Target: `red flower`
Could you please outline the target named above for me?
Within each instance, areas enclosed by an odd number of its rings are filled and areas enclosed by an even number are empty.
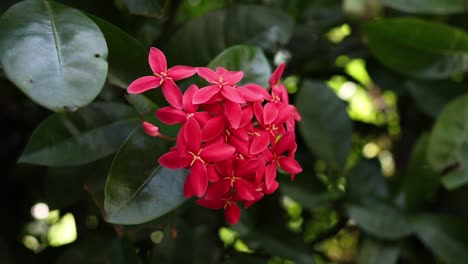
[[[200,199],[196,201],[196,203],[202,206],[212,209],[216,210],[219,209],[224,209],[225,216],[229,223],[232,224],[237,224],[240,219],[241,213],[241,211],[239,207],[236,203],[239,199],[234,196],[230,195],[227,195],[218,200],[214,200]]]
[[[182,93],[175,83],[175,81],[187,78],[195,74],[197,70],[195,68],[187,66],[175,66],[167,70],[167,63],[165,55],[157,48],[151,47],[149,55],[149,64],[155,76],[148,76],[142,77],[132,82],[127,89],[128,93],[141,93],[158,87],[162,84],[162,91],[167,101],[174,107],[178,109],[182,109]]]
[[[183,133],[183,136],[179,136],[179,141],[176,148],[173,149],[159,158],[159,163],[164,166],[175,169],[184,168],[190,168],[191,171],[187,178],[184,189],[186,197],[190,197],[194,195],[201,197],[205,192],[208,185],[207,164],[210,162],[214,162],[227,159],[233,155],[235,150],[232,146],[225,144],[216,144],[205,147],[202,147],[202,133],[199,124],[193,119],[188,119],[184,127],[180,133]]]

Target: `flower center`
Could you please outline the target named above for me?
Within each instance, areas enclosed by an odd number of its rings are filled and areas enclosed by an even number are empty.
[[[187,152],[191,155],[192,155],[192,160],[190,164],[190,166],[194,166],[193,165],[197,160],[203,163],[203,164],[207,163],[200,157],[200,155],[202,151],[202,149],[200,149],[196,154],[190,151]]]

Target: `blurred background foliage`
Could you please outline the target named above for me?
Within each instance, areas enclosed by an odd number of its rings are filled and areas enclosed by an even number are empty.
[[[26,1],[6,9],[20,1],[3,0],[0,4],[1,87],[0,103],[3,174],[0,195],[4,204],[0,221],[0,263],[265,263],[271,264],[334,263],[468,263],[468,98],[466,93],[468,62],[468,30],[467,2],[463,0],[257,0],[220,1],[200,0],[100,0]],[[175,178],[172,172],[163,171],[147,181],[144,174],[168,146],[143,136],[138,126],[141,118],[150,119],[154,110],[164,104],[158,91],[139,96],[127,96],[124,90],[132,80],[149,72],[146,59],[149,46],[161,48],[167,55],[169,64],[224,66],[244,70],[252,82],[264,83],[272,68],[286,60],[287,66],[283,81],[303,119],[299,126],[297,158],[305,170],[292,182],[282,174],[280,190],[244,212],[240,224],[232,226],[226,224],[221,212],[204,209],[184,200],[175,184],[168,197],[147,197],[137,192],[142,188],[156,191],[168,186],[164,180]],[[64,39],[85,32],[95,34],[68,43],[71,50],[63,49],[62,59],[77,58],[74,62],[80,64],[89,47],[99,49],[92,66],[83,66],[84,72],[96,78],[86,79],[64,67],[47,72],[44,82],[43,66],[48,56],[34,49],[36,44],[19,41],[18,25],[40,21],[45,17],[53,18],[58,36]],[[66,70],[71,80],[66,86],[52,77]],[[154,205],[160,199],[171,200],[173,207],[161,209]],[[18,53],[23,64],[14,64],[11,58]],[[135,191],[125,196],[124,188]]]

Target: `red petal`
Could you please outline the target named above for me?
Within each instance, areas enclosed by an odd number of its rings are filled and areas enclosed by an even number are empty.
[[[253,105],[253,110],[255,117],[260,124],[260,125],[264,126],[263,117],[263,110],[264,112],[261,102],[254,102]]]
[[[279,162],[281,169],[291,174],[297,174],[301,172],[302,172],[302,168],[298,162],[294,159],[290,157],[288,157],[282,156],[281,158],[280,156]]]
[[[237,224],[240,219],[241,213],[241,211],[238,205],[234,203],[230,203],[225,210],[225,216],[227,220],[230,224]]]
[[[201,156],[204,161],[211,162],[221,161],[229,158],[234,154],[235,150],[235,148],[229,145],[225,144],[215,144],[217,145],[212,145],[205,148],[203,150],[200,156]]]
[[[265,182],[267,190],[270,190],[274,183],[276,179],[277,173],[277,168],[275,164],[271,163],[267,165],[265,173]]]
[[[167,106],[169,107],[163,107],[157,110],[155,114],[159,119],[160,120],[164,123],[171,125],[185,122],[186,120],[186,113],[182,111],[171,106]]]
[[[239,103],[241,104],[245,103],[245,101],[243,97],[236,88],[234,88],[231,86],[223,86],[222,90],[221,88],[221,93],[224,97],[233,102]]]
[[[245,127],[248,123],[252,121],[253,116],[253,112],[252,107],[248,106],[243,108],[242,109],[241,114],[241,118],[240,122],[239,127]]]
[[[211,182],[216,182],[220,180],[220,178],[216,170],[216,169],[215,165],[207,165],[206,168],[207,168],[208,180]]]
[[[211,83],[215,83],[217,82],[219,77],[218,74],[209,68],[205,67],[199,67],[197,70],[199,76]]]
[[[283,74],[285,67],[285,63],[283,62],[277,67],[271,76],[269,80],[269,84],[273,86],[274,85],[278,84],[278,83],[280,79],[282,74]]]
[[[245,85],[237,88],[246,101],[249,102],[257,101],[265,99],[270,100],[271,98],[270,94],[262,87],[258,85],[254,84],[247,84]]]
[[[198,105],[194,105],[192,102],[194,94],[200,89],[194,84],[191,84],[188,89],[184,92],[183,97],[183,109],[188,113],[192,113],[196,111],[198,107]]]
[[[253,185],[245,180],[239,179],[234,182],[234,188],[237,196],[241,199],[245,201],[250,201],[255,200],[255,197],[253,193],[255,192],[255,189]]]
[[[170,151],[162,155],[158,160],[159,164],[160,164],[165,167],[173,169],[178,169],[186,167],[190,165],[190,161],[191,161],[190,157],[187,156],[179,152],[175,151]]]
[[[275,103],[269,102],[265,105],[263,112],[263,118],[264,124],[271,124],[277,118],[278,114],[278,109]]]
[[[224,132],[226,122],[225,121],[225,117],[221,115],[219,116],[214,117],[207,121],[202,130],[202,137],[203,141],[209,141],[213,139],[219,135],[223,130]]]
[[[239,140],[239,139],[234,137],[230,137],[228,141],[228,143],[234,147],[235,147],[236,151],[244,156],[249,157],[250,155],[248,146],[248,142],[246,141]]]
[[[192,103],[197,105],[202,104],[210,100],[213,96],[219,92],[219,87],[216,85],[212,85],[202,88],[193,95]]]
[[[212,117],[209,113],[205,112],[195,112],[194,114],[194,118],[196,119],[200,126],[201,127],[203,127],[206,123],[206,122],[212,118]]]
[[[225,103],[225,107],[226,115],[232,127],[235,129],[239,128],[240,123],[241,119],[241,106],[237,103],[226,100]]]
[[[274,147],[274,152],[278,155],[280,155],[289,150],[293,148],[295,143],[295,136],[293,132],[290,132],[283,134],[280,139]]]
[[[266,149],[269,146],[270,142],[270,135],[268,132],[264,131],[259,131],[257,132],[261,135],[257,136],[253,136],[253,139],[250,148],[250,154],[255,155],[260,153]]]
[[[230,129],[229,131],[231,132],[231,136],[235,137],[243,141],[248,141],[249,139],[248,131],[246,127],[241,127],[237,129]]]
[[[225,204],[225,201],[223,200],[212,200],[200,199],[196,201],[197,204],[201,206],[216,210],[219,209],[223,208]]]
[[[182,109],[183,108],[182,103],[182,93],[177,85],[171,80],[165,80],[163,83],[162,87],[162,91],[165,98],[167,100],[169,104],[178,109]]]
[[[249,174],[254,174],[257,170],[257,169],[261,164],[261,163],[259,159],[250,159],[241,166],[240,167],[236,169],[236,176],[241,177],[243,177]]]
[[[202,134],[201,129],[198,123],[195,119],[191,118],[185,122],[183,130],[184,132],[184,139],[186,146],[187,150],[192,152],[196,155],[199,151],[201,146]]]
[[[231,185],[230,180],[221,180],[217,182],[212,184],[211,184],[208,188],[204,198],[208,200],[218,199],[222,197],[222,196],[230,191],[231,187]]]
[[[222,77],[224,82],[228,82],[230,85],[234,85],[240,81],[243,77],[243,72],[241,71],[226,71],[226,72],[222,74]]]
[[[270,188],[265,189],[264,192],[266,194],[271,194],[275,192],[278,188],[279,187],[279,183],[276,181],[275,181],[271,184]]]
[[[148,60],[149,60],[149,64],[153,72],[153,73],[157,73],[166,72],[167,68],[167,61],[165,56],[162,51],[154,47],[151,47]]]
[[[150,136],[155,137],[159,135],[159,128],[156,126],[148,122],[144,121],[142,124],[144,131]]]
[[[190,179],[194,176],[191,174],[189,174],[186,179],[184,183],[184,187],[183,192],[184,190],[184,196],[187,198],[189,198],[195,195],[193,188],[192,181],[194,180]]]
[[[220,178],[229,177],[232,175],[233,165],[231,161],[232,160],[227,159],[219,162],[216,162],[215,166],[217,170],[220,174]]]
[[[187,78],[194,75],[197,71],[197,68],[188,66],[174,66],[167,70],[167,76],[173,78],[175,81]]]
[[[146,76],[137,79],[131,83],[127,89],[127,92],[131,94],[137,94],[145,92],[145,91],[159,87],[161,83],[161,79],[157,77],[151,76]]]
[[[208,178],[207,171],[205,166],[202,162],[198,161],[196,161],[191,168],[191,172],[192,176],[189,183],[192,187],[193,191],[196,196],[200,197],[204,195],[207,189],[208,183]]]

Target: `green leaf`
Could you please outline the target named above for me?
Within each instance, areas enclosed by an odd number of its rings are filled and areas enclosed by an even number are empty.
[[[348,194],[352,198],[359,200],[364,199],[371,197],[378,197],[383,198],[387,197],[389,192],[387,184],[384,177],[378,160],[361,160],[349,173],[347,176],[347,186],[346,190]]]
[[[429,81],[412,80],[405,82],[404,87],[409,91],[413,98],[416,104],[423,112],[432,117],[437,117],[437,116],[449,102],[466,91],[466,83],[456,83],[452,81],[448,80],[434,81]]]
[[[163,5],[165,1],[159,0],[123,0],[124,3],[128,10],[130,14],[146,16],[147,17],[159,18],[159,19],[164,16],[164,10],[162,5]]]
[[[84,106],[90,103],[101,91],[107,75],[107,48],[105,38],[95,23],[79,11],[51,1],[28,0],[18,3],[6,11],[0,19],[0,61],[6,76],[10,80],[20,89],[35,102],[49,109],[56,111]]]
[[[262,50],[259,48],[253,46],[237,45],[239,46],[234,46],[225,50],[213,59],[208,65],[209,68],[216,69],[216,67],[223,67],[229,70],[242,71],[244,72],[244,76],[240,83],[240,84],[253,83],[267,87],[269,78],[271,74],[271,68]]]
[[[338,98],[334,92],[323,83],[306,81],[298,92],[296,100],[296,105],[299,112],[301,114],[302,120],[299,124],[301,134],[310,150],[321,159],[322,159],[334,168],[343,169],[346,159],[351,148],[352,127],[352,123],[347,113],[345,103]]]
[[[373,200],[369,199],[360,204],[351,204],[347,206],[348,215],[355,221],[357,225],[365,231],[379,238],[392,240],[396,239],[400,239],[411,234],[412,232],[411,226],[405,215],[397,209],[381,200]]]
[[[404,195],[404,199],[405,207],[411,209],[417,208],[421,206],[426,202],[432,199],[435,195],[439,186],[440,176],[431,169],[427,160],[427,151],[429,138],[429,134],[423,134],[418,140],[411,153],[407,169],[404,175],[402,186],[402,191]]]
[[[159,127],[160,134],[161,133],[172,137],[176,137],[180,129],[180,125],[168,125],[162,122],[155,116],[155,111],[160,107],[156,103],[146,96],[142,94],[130,94],[126,96],[129,103],[133,105],[136,110],[142,117],[146,121],[150,122]]]
[[[427,153],[428,160],[433,169],[439,173],[451,167],[457,166],[449,172],[451,173],[443,178],[443,183],[447,189],[453,189],[463,185],[468,182],[468,172],[466,169],[468,165],[468,135],[466,132],[468,128],[468,93],[451,102],[447,105],[437,119],[430,137]]]
[[[88,14],[87,14],[100,28],[105,37],[109,51],[108,61],[109,65],[109,69],[108,78],[111,83],[122,88],[126,89],[131,82],[138,78],[143,76],[152,75],[148,62],[148,56],[149,50],[147,50],[135,39],[121,29],[106,21],[98,17]]]
[[[46,197],[46,202],[51,209],[62,209],[75,203],[85,197],[84,189],[85,177],[82,166],[77,167],[51,168],[48,169],[44,182],[44,189]]]
[[[219,53],[232,45],[241,44],[246,44],[255,45],[270,51],[274,51],[286,44],[290,37],[294,22],[291,17],[279,10],[258,6],[250,6],[238,5],[225,9],[221,9],[208,13],[203,16],[190,21],[184,25],[176,32],[172,36],[168,42],[167,46],[167,53],[168,61],[172,64],[182,64],[196,66],[205,65]]]
[[[170,146],[169,142],[156,138],[148,137],[140,125],[133,131],[122,145],[115,157],[112,164],[106,184],[105,191],[105,209],[108,222],[120,224],[137,224],[146,222],[159,217],[165,214],[179,206],[186,201],[183,192],[183,186],[187,172],[186,170],[173,170],[160,166],[157,162],[157,158],[168,150]]]
[[[368,23],[365,28],[367,35],[369,47],[372,53],[387,67],[397,72],[417,78],[428,79],[442,79],[462,72],[468,70],[468,35],[464,32],[456,28],[438,23],[426,21],[414,18],[398,18],[394,19],[383,19]]]
[[[131,131],[140,121],[129,106],[113,103],[94,103],[75,112],[62,114],[58,113],[52,115],[45,120],[36,128],[28,142],[23,153],[18,162],[50,166],[70,166],[83,164],[91,162],[111,154],[117,150],[121,144]]]
[[[393,264],[397,263],[399,254],[399,248],[394,244],[382,241],[366,236],[363,240],[362,244],[361,244],[357,261],[358,264]]]
[[[457,217],[438,214],[420,214],[410,219],[415,232],[419,239],[441,259],[445,263],[458,264],[456,263],[464,264],[468,258],[468,230],[465,219]]]
[[[423,13],[444,14],[459,13],[463,13],[465,9],[464,4],[464,0],[402,0],[379,0],[382,4],[401,11],[413,13]]]

